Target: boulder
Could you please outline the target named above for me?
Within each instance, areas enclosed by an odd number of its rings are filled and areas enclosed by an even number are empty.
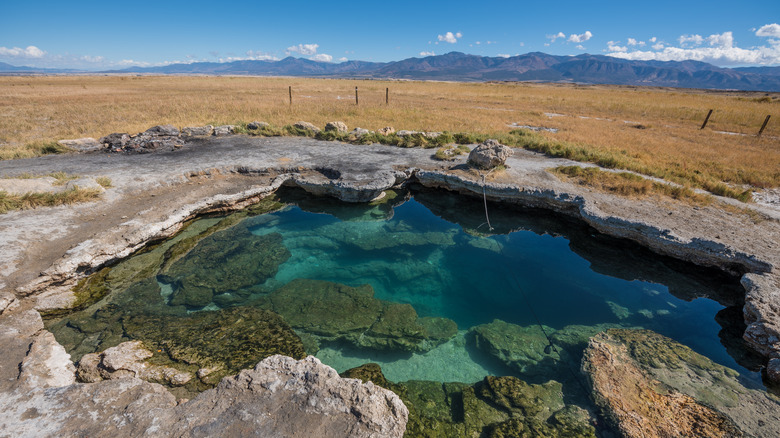
[[[423,132],[422,135],[426,138],[431,139],[435,139],[442,135],[442,132]]]
[[[328,132],[329,131],[333,131],[339,133],[345,133],[349,130],[348,129],[347,125],[343,122],[339,121],[336,121],[332,122],[328,122],[325,126],[324,131]]]
[[[392,127],[388,127],[390,126],[379,129],[377,132],[380,134],[386,136],[395,133],[395,129]]]
[[[215,389],[207,391],[182,406],[179,410],[181,421],[165,434],[171,436],[187,436],[196,424],[199,436],[244,436],[262,431],[263,436],[369,437],[400,437],[404,434],[409,412],[397,395],[390,391],[370,383],[366,384],[356,379],[342,379],[335,370],[311,356],[297,361],[288,357],[277,355],[265,359],[252,370],[245,370],[233,377],[225,378]]]
[[[780,401],[766,392],[744,387],[737,372],[713,362],[707,358],[668,338],[648,330],[610,329],[591,338],[582,360],[582,367],[592,388],[592,397],[604,416],[623,436],[634,437],[701,436],[780,436]]]
[[[468,159],[468,163],[480,169],[487,170],[504,165],[507,158],[513,155],[513,150],[493,139],[489,139],[484,142],[473,149],[469,155]]]
[[[58,141],[58,144],[81,152],[86,152],[98,150],[102,149],[103,143],[93,138],[82,138],[78,139],[67,139]]]
[[[768,362],[766,369],[767,378],[773,382],[780,382],[780,358],[771,358]]]
[[[269,123],[258,121],[254,121],[247,124],[247,128],[250,130],[256,130],[269,127],[270,125]]]
[[[308,131],[312,133],[317,133],[321,131],[318,127],[311,123],[303,121],[300,121],[293,124],[293,127],[304,131]]]
[[[367,129],[356,127],[349,134],[358,138],[368,134],[372,132]]]
[[[68,386],[75,382],[75,368],[63,346],[58,343],[51,332],[43,330],[34,337],[28,353],[21,364],[20,368],[19,379],[23,384],[30,388],[52,388]]]
[[[0,316],[7,310],[12,309],[18,306],[18,302],[14,294],[4,291],[0,291]]]
[[[206,126],[192,127],[184,127],[182,130],[182,136],[188,137],[195,136],[211,136],[214,132],[214,126],[210,125],[204,125]]]
[[[122,148],[131,140],[129,134],[125,133],[113,133],[106,136],[100,138],[98,141],[106,147],[111,149]]]
[[[143,134],[158,136],[179,136],[180,132],[177,128],[169,124],[164,125],[158,125],[148,129]]]
[[[222,125],[214,128],[214,136],[224,136],[229,135],[234,133],[235,125]]]
[[[405,130],[401,130],[394,133],[399,137],[404,137],[413,135],[418,134],[420,134],[420,132],[416,131]]]

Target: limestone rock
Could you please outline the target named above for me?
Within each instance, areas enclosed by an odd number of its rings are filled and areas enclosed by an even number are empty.
[[[321,131],[318,127],[311,123],[303,121],[300,121],[293,124],[293,127],[304,131],[308,131],[312,133],[317,133]]]
[[[51,332],[43,330],[35,336],[29,351],[21,365],[21,372],[18,379],[29,388],[47,388],[67,386],[75,382],[75,368],[63,346],[58,343]]]
[[[153,353],[144,347],[143,343],[139,341],[129,341],[107,349],[101,353],[92,353],[83,356],[79,362],[76,374],[80,381],[86,383],[92,383],[104,380],[128,379],[137,378],[148,381],[165,383],[174,386],[181,386],[186,384],[193,378],[192,374],[170,367],[148,364],[147,359],[153,357]]]
[[[607,419],[625,436],[649,437],[658,436],[780,436],[780,401],[765,392],[746,388],[740,383],[738,373],[715,363],[672,340],[647,330],[611,329],[592,337],[583,357],[582,366],[593,389],[593,398]]]
[[[343,122],[339,121],[336,121],[332,122],[328,122],[325,126],[324,131],[328,132],[329,131],[334,131],[340,133],[345,133],[349,130],[348,129],[347,125]]]
[[[258,121],[254,121],[247,124],[247,128],[251,130],[256,130],[269,127],[270,125],[269,123],[265,122]]]
[[[143,133],[145,134],[159,136],[176,136],[180,135],[180,131],[172,125],[168,124],[164,125],[158,125],[148,129]]]
[[[262,431],[263,436],[372,437],[402,437],[406,428],[408,410],[395,393],[370,383],[365,384],[356,379],[343,379],[332,369],[311,356],[297,361],[288,357],[276,355],[263,360],[252,370],[245,370],[234,377],[224,379],[216,388],[205,392],[176,409],[181,420],[174,426],[169,435],[180,436],[197,426],[198,433],[203,436],[245,436],[250,431]]]
[[[352,136],[359,138],[365,135],[370,134],[371,131],[367,129],[356,127],[349,134]]]
[[[402,137],[411,136],[416,134],[420,134],[420,132],[416,131],[405,130],[401,130],[394,133],[399,137]]]
[[[69,139],[59,140],[57,143],[61,145],[77,151],[84,152],[99,150],[103,148],[103,143],[93,138],[89,137],[87,138],[73,139]]]
[[[79,178],[74,180],[68,181],[65,185],[65,190],[72,190],[76,188],[83,189],[97,190],[102,192],[106,189],[99,184],[92,178]]]
[[[223,125],[219,126],[214,127],[214,136],[224,136],[229,135],[234,133],[235,125]]]
[[[377,131],[379,134],[387,136],[392,134],[395,133],[395,129],[392,127],[388,126],[380,129]]]
[[[16,298],[12,293],[4,291],[0,291],[0,315],[2,315],[5,311],[13,308],[18,306],[18,302]]]
[[[188,137],[195,136],[209,136],[213,134],[214,130],[214,126],[210,125],[204,125],[206,126],[192,127],[184,127],[182,130],[182,136]]]
[[[435,139],[442,135],[442,132],[423,132],[422,135],[426,138],[431,139]]]
[[[488,170],[505,164],[507,158],[514,154],[512,149],[492,139],[489,139],[484,142],[473,149],[469,155],[468,159],[468,163],[478,168]]]

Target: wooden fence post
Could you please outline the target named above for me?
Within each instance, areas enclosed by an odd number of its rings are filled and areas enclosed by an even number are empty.
[[[358,94],[358,88],[356,85],[355,90],[355,94],[356,106],[359,105]]]
[[[292,105],[292,88],[293,87],[289,86],[289,104]]]
[[[713,111],[714,110],[710,109],[700,129],[704,129],[708,122]]]
[[[386,105],[389,105],[389,88],[390,87],[386,88]]]
[[[767,115],[764,121],[762,126],[759,131],[757,136],[760,137],[766,127],[771,116],[772,115]]]

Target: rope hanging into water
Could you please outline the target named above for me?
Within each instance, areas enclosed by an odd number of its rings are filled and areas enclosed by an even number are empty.
[[[520,283],[519,279],[514,270],[508,265],[508,258],[504,251],[504,245],[501,245],[497,240],[493,239],[493,241],[498,248],[498,251],[505,266],[506,271],[510,273],[510,275],[526,306],[548,343],[544,350],[547,355],[553,350],[561,358],[561,353],[554,344],[550,336],[546,331],[539,317]],[[494,230],[490,223],[487,204],[485,184],[486,186],[486,177],[492,170],[486,174],[479,172],[479,174],[482,178],[483,200],[485,210],[486,222],[477,227],[487,224],[490,231]],[[580,376],[574,371],[569,363],[565,362],[568,370],[583,391],[585,396],[589,396],[590,392],[582,381]]]

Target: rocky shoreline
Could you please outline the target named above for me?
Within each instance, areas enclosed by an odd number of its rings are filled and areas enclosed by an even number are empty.
[[[759,222],[712,207],[694,207],[670,201],[626,199],[592,191],[557,180],[543,169],[575,163],[518,150],[503,173],[491,176],[483,187],[479,174],[464,167],[465,156],[446,164],[432,159],[430,150],[393,148],[379,145],[356,146],[296,138],[255,138],[243,136],[190,137],[181,148],[171,143],[171,150],[141,155],[93,153],[0,163],[0,172],[7,174],[54,169],[88,176],[107,175],[117,187],[106,192],[104,204],[14,212],[5,216],[0,232],[4,247],[14,247],[0,261],[0,335],[10,351],[1,361],[3,381],[0,391],[13,395],[1,406],[5,414],[1,430],[27,435],[35,423],[52,435],[79,429],[55,428],[56,419],[74,410],[72,400],[101,392],[109,399],[95,419],[80,418],[94,429],[129,436],[145,431],[200,436],[228,424],[237,431],[258,427],[222,413],[236,412],[219,397],[234,397],[241,383],[221,385],[209,396],[225,409],[212,423],[184,424],[178,414],[206,418],[206,401],[179,404],[163,388],[132,378],[85,384],[74,384],[75,369],[61,346],[43,329],[38,312],[67,307],[77,299],[71,289],[79,280],[99,268],[122,259],[150,243],[174,235],[189,219],[206,213],[238,210],[254,203],[283,186],[298,186],[313,194],[332,196],[351,202],[367,202],[380,196],[385,190],[409,182],[461,192],[494,200],[544,208],[579,218],[602,233],[635,241],[659,253],[744,275],[746,341],[769,360],[768,377],[780,374],[780,280],[776,267],[780,261],[780,225],[776,219]],[[401,436],[407,422],[399,400],[371,386],[353,391],[367,391],[366,399],[384,398],[392,413],[367,407],[366,423],[349,432],[360,436],[359,427],[382,436]],[[353,383],[339,383],[325,367],[306,359],[296,365],[282,361],[270,367],[318,366],[316,375],[326,375],[339,388]],[[105,426],[105,420],[133,407],[136,419],[123,426]],[[40,232],[47,233],[52,243],[40,242]],[[327,413],[349,423],[356,418]],[[323,435],[337,437],[340,425]],[[139,407],[134,400],[157,400]],[[243,372],[233,379],[255,379]],[[387,420],[382,426],[371,422],[381,417]],[[260,414],[265,408],[252,405]]]

